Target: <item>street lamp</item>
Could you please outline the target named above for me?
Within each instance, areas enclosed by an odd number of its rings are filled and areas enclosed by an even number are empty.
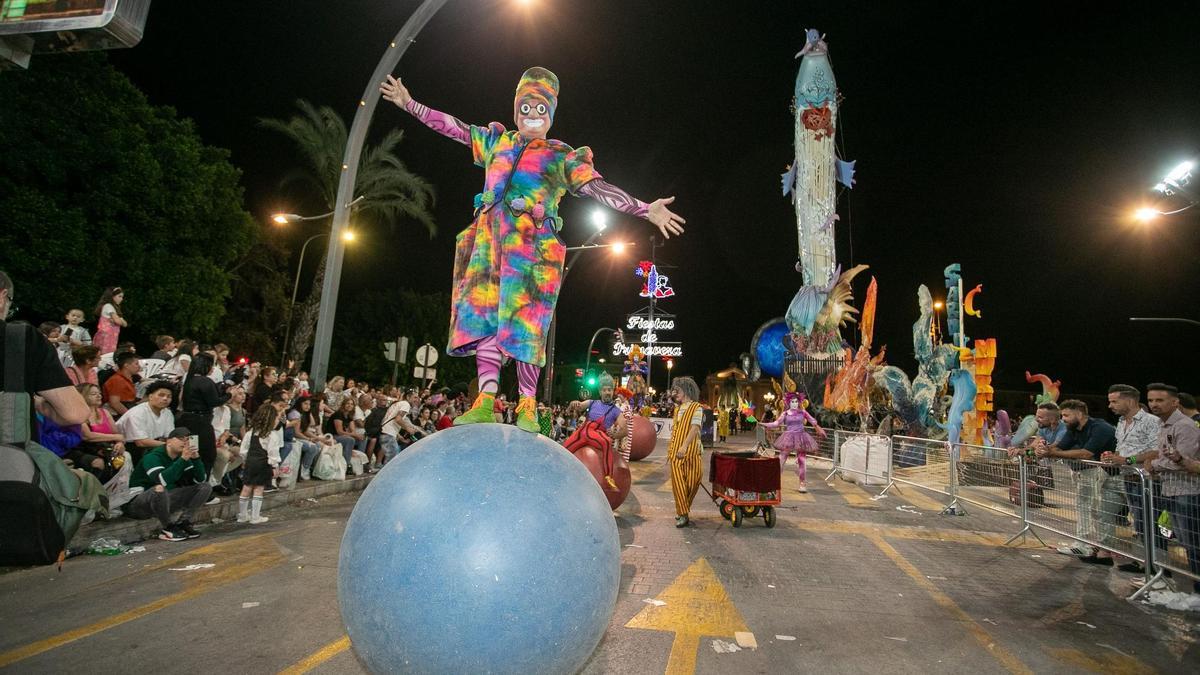
[[[305,240],[302,246],[297,265],[297,269],[294,281],[292,297],[288,308],[287,319],[280,366],[282,371],[286,366],[287,350],[290,339],[290,331],[292,323],[292,314],[297,299],[299,282],[307,246],[313,241],[319,238],[329,236],[330,232],[324,232],[312,236]],[[348,243],[355,241],[355,234],[353,230],[343,230],[342,240]]]
[[[271,216],[271,220],[278,225],[285,225],[300,222],[319,220],[332,216],[335,212],[331,211],[320,215],[312,216],[302,216],[291,213],[276,213]],[[361,202],[365,197],[365,195],[361,195],[347,204],[347,209],[352,208]]]
[[[608,221],[608,216],[607,212],[601,209],[595,209],[591,215],[591,222],[598,232],[602,232],[607,227]]]
[[[671,374],[673,367],[673,359],[669,359],[666,361],[666,365],[668,372],[668,390],[672,389],[671,388],[672,382]]]
[[[580,255],[586,250],[608,248],[615,254],[622,254],[626,247],[633,246],[633,243],[595,244],[595,240],[602,235],[607,225],[607,217],[602,210],[593,212],[592,221],[597,230],[580,246],[565,248],[574,253],[564,267],[560,284],[560,288],[564,284],[568,273]],[[547,359],[545,369],[545,381],[543,387],[543,399],[548,406],[553,404],[553,386],[555,370],[557,313],[555,311],[548,330],[547,339]],[[588,354],[590,360],[590,346]]]

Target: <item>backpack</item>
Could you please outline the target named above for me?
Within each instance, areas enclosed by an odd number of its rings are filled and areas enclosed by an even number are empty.
[[[364,428],[365,434],[369,437],[377,438],[381,435],[382,429],[389,406],[377,406],[371,410],[364,421]]]
[[[107,510],[106,495],[98,480],[89,473],[71,470],[54,454],[31,440],[30,417],[31,396],[25,392],[25,336],[24,326],[0,323],[6,332],[3,389],[0,393],[0,565],[33,565],[60,562],[65,558],[66,547],[88,511],[94,509],[104,514]]]

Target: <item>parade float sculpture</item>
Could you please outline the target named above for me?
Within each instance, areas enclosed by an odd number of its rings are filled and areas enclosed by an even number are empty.
[[[1029,371],[1025,371],[1025,378],[1028,383],[1038,383],[1042,386],[1043,392],[1035,398],[1035,404],[1040,405],[1044,403],[1056,403],[1060,395],[1061,381],[1053,380],[1045,374],[1032,375]]]
[[[958,368],[959,350],[951,344],[933,344],[931,329],[934,318],[933,300],[928,287],[922,285],[917,289],[920,314],[912,329],[914,352],[918,365],[918,374],[912,379],[896,366],[885,366],[874,371],[873,375],[875,382],[890,394],[893,409],[904,422],[910,435],[927,436],[940,410],[939,393],[944,389],[951,369]]]
[[[841,413],[856,412],[864,425],[869,415],[871,402],[868,396],[872,379],[872,373],[883,364],[886,349],[873,357],[870,353],[873,341],[873,330],[878,288],[877,282],[873,277],[866,293],[859,327],[861,342],[857,352],[848,346],[844,350],[844,363],[839,370],[831,374],[826,382],[823,403],[825,409]]]
[[[792,105],[795,118],[793,161],[782,177],[782,193],[791,199],[796,218],[797,238],[797,269],[802,275],[802,286],[788,307],[785,320],[789,333],[783,340],[789,358],[802,362],[796,374],[805,379],[804,388],[812,392],[823,389],[825,376],[842,363],[841,353],[844,346],[839,329],[853,319],[851,281],[867,266],[861,265],[844,272],[837,262],[835,240],[838,184],[853,188],[854,163],[839,159],[835,150],[840,98],[823,34],[811,28],[806,33],[806,45],[796,56],[801,60],[795,83]]]
[[[647,404],[647,389],[646,378],[649,373],[649,368],[640,345],[635,344],[630,347],[629,354],[624,362],[623,374],[626,378],[625,386],[634,394],[630,404],[632,408],[640,413]]]

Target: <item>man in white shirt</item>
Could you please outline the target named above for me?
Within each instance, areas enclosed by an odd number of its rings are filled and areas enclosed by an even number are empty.
[[[1139,455],[1155,448],[1163,421],[1140,408],[1140,390],[1129,385],[1117,384],[1108,389],[1108,407],[1117,416],[1115,452],[1102,454],[1101,461],[1111,465],[1134,464]],[[1125,494],[1128,495],[1128,506],[1134,522],[1135,531],[1141,536],[1143,527],[1142,516],[1142,485],[1140,479],[1131,474],[1124,477],[1109,470],[1102,487],[1102,517],[1117,525],[1121,525],[1121,507],[1126,504]],[[1118,566],[1123,571],[1141,574],[1145,571],[1139,563],[1130,560]]]
[[[126,450],[131,453],[135,466],[147,451],[164,444],[164,440],[176,427],[174,416],[170,408],[173,398],[172,384],[159,380],[149,385],[143,402],[131,407],[116,423],[117,429],[125,438]]]
[[[382,427],[380,441],[385,453],[385,463],[393,458],[401,449],[399,441],[403,438],[405,447],[419,437],[425,434],[412,423],[411,413],[419,399],[417,392],[413,390],[408,390],[403,398],[397,401],[390,406],[385,416],[385,421]]]

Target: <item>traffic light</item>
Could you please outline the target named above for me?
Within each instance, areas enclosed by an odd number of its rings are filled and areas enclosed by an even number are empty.
[[[586,383],[587,387],[591,388],[596,386],[598,382],[597,376],[593,373],[589,372],[586,378]]]

